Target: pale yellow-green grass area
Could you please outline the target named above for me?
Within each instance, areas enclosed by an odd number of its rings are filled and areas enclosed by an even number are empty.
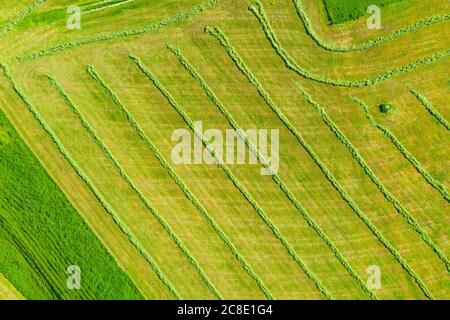
[[[0,275],[0,300],[23,300],[24,298],[22,295],[1,273]]]
[[[138,243],[135,247],[83,180],[78,176],[2,73],[0,79],[0,106],[54,180],[146,299],[172,299],[177,298],[141,252],[149,254],[182,299],[371,299],[450,299],[450,206],[448,200],[425,179],[382,132],[369,123],[361,106],[350,97],[364,100],[376,122],[389,129],[429,174],[449,191],[450,183],[449,132],[408,89],[410,85],[423,94],[444,119],[450,120],[450,60],[448,56],[373,85],[356,88],[338,87],[308,79],[289,69],[268,40],[260,23],[248,7],[253,1],[221,0],[206,10],[153,31],[77,46],[36,58],[32,54],[49,47],[112,32],[139,29],[188,10],[193,6],[214,1],[188,0],[137,1],[81,16],[81,30],[66,29],[66,7],[90,1],[47,0],[14,28],[0,37],[0,61],[8,66],[19,87]],[[292,0],[260,0],[282,49],[302,68],[326,78],[352,80],[368,78],[450,49],[448,19],[364,50],[347,52],[325,51],[308,35]],[[150,70],[192,121],[202,120],[204,129],[213,128],[223,131],[233,127],[171,51],[166,48],[166,43],[179,48],[241,128],[280,129],[280,167],[278,175],[288,192],[271,178],[260,174],[260,165],[227,165],[225,170],[215,164],[176,165],[171,161],[173,131],[180,128],[192,131],[177,111],[128,55],[133,53]],[[301,0],[303,8],[320,39],[336,45],[350,45],[385,36],[428,17],[450,13],[448,0],[406,1],[382,8],[382,30],[368,30],[365,19],[329,26],[323,1]],[[91,65],[122,103],[229,241],[224,239],[174,181],[104,88],[87,73],[86,66]],[[204,31],[205,27],[219,27],[259,84],[266,96],[242,73],[218,40]],[[352,145],[379,182],[378,186],[302,93],[299,86],[319,105]],[[102,150],[45,75],[54,77],[102,143]],[[17,1],[10,7],[1,9],[3,25],[32,3],[28,1]],[[314,153],[314,158],[269,106],[268,99],[280,110]],[[381,268],[381,287],[373,289],[367,285],[369,265]],[[0,276],[0,298],[18,298],[11,284]],[[294,204],[300,204],[323,233],[312,227]],[[387,114],[380,113],[378,106],[386,102],[394,108]],[[114,157],[116,164],[104,152],[105,148]],[[230,242],[240,258],[230,250]]]

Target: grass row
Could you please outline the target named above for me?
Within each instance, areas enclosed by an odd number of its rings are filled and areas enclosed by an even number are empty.
[[[95,70],[93,66],[87,66],[87,71],[94,81],[101,86],[116,105],[125,116],[131,126],[156,158],[157,158],[161,165],[194,206],[201,214],[212,228],[224,242],[230,250],[233,255],[241,264],[244,269],[258,285],[258,286],[268,299],[274,299],[274,297],[270,291],[261,279],[256,273],[251,266],[240,253],[222,229],[213,218],[209,212],[205,208],[195,196],[186,184],[170,165],[156,146],[139,125],[137,121],[110,87],[106,83]]]
[[[423,169],[419,161],[405,148],[394,134],[388,129],[382,125],[376,122],[369,112],[369,107],[363,100],[353,97],[352,99],[360,105],[364,110],[365,115],[371,125],[381,131],[394,145],[404,157],[407,161],[408,160],[427,182],[441,194],[447,202],[450,202],[450,195],[447,190],[445,186],[430,175],[427,171]]]
[[[388,201],[393,204],[398,213],[402,215],[405,219],[420,236],[422,239],[434,252],[443,262],[448,270],[450,266],[449,262],[446,257],[437,244],[431,239],[426,231],[419,225],[417,221],[401,204],[386,188],[363,158],[359,152],[345,135],[328,116],[323,108],[303,89],[299,87],[305,100],[319,113],[323,121],[342,143],[350,152],[354,158]],[[431,294],[417,275],[410,268],[409,270],[410,274],[416,281],[424,293],[430,298],[432,298]],[[405,264],[404,267],[408,268]]]
[[[22,62],[50,55],[84,45],[102,41],[112,40],[123,37],[132,36],[155,31],[164,28],[173,24],[183,22],[215,6],[220,0],[205,0],[202,2],[193,6],[188,9],[173,16],[164,19],[158,22],[150,24],[140,28],[122,31],[106,33],[79,40],[75,40],[70,42],[55,45],[29,54],[18,56],[17,59]]]
[[[102,141],[96,132],[85,119],[66,92],[52,76],[47,76],[47,78],[52,85],[62,97],[67,105],[77,117],[95,143],[102,151],[107,158],[111,161],[118,172],[128,185],[136,194],[145,206],[160,224],[193,266],[211,292],[219,299],[224,299],[212,283],[204,271],[196,260],[192,255],[184,243],[175,233],[171,227],[162,216],[147,199],[142,192],[133,182],[129,176],[108,148]]]
[[[323,231],[320,227],[301,205],[280,177],[270,167],[267,160],[262,156],[258,150],[249,139],[233,117],[225,107],[206,82],[190,63],[186,59],[182,54],[180,50],[169,46],[169,48],[178,58],[180,62],[202,88],[213,103],[236,131],[240,133],[239,136],[245,143],[249,149],[257,158],[264,167],[271,172],[272,179],[292,203],[302,216],[329,248],[338,260],[350,274],[352,278],[356,280],[361,287],[372,299],[376,299],[376,295],[369,290],[365,282],[360,278],[356,272],[350,265],[339,250]],[[259,84],[254,76],[250,74],[244,65],[244,74],[249,78],[250,82],[256,86],[259,93],[264,96],[265,101],[269,103],[273,111],[280,116],[279,109],[274,110],[272,107],[277,107],[271,101],[264,89]],[[285,118],[280,118],[285,125]],[[303,143],[305,141],[301,138]]]
[[[0,269],[27,298],[34,299],[52,298],[57,299],[78,299],[82,298],[93,299],[138,299],[142,298],[137,289],[117,264],[96,236],[68,200],[61,190],[48,174],[2,112],[0,112],[0,195],[0,221],[2,238],[0,242]],[[48,133],[52,132],[28,99],[17,85],[6,65],[0,65],[12,88]],[[67,275],[66,270],[68,265],[79,265],[82,271],[82,290],[68,290],[66,286]]]
[[[219,158],[211,147],[208,141],[202,137],[202,133],[196,131],[193,122],[181,107],[155,76],[143,63],[139,58],[133,55],[130,55],[131,60],[138,66],[141,71],[155,86],[167,100],[170,104],[194,133],[202,142],[204,146],[208,151],[217,164],[223,171],[249,203],[253,207],[260,217],[270,229],[275,236],[284,246],[292,258],[300,267],[311,281],[313,281],[318,290],[328,299],[332,299],[332,296],[313,272],[309,268],[303,260],[301,259],[281,232],[272,222],[265,212],[232,172],[226,164]]]
[[[46,122],[39,112],[29,100],[16,83],[9,70],[4,64],[0,64],[0,68],[4,71],[5,75],[8,79],[13,87],[14,90],[25,104],[34,117],[47,134],[62,155],[69,163],[81,180],[85,183],[92,193],[122,232],[126,235],[133,246],[146,260],[166,287],[177,299],[181,299],[181,296],[151,256],[136,237],[106,200],[101,193],[90,179],[82,170],[72,156],[66,149],[58,137]]]
[[[438,61],[446,57],[450,56],[450,49],[448,50],[437,53],[430,56],[424,57],[406,65],[372,76],[362,79],[355,80],[335,79],[319,74],[314,74],[304,68],[300,67],[297,63],[287,52],[282,46],[270,24],[269,20],[260,2],[257,2],[249,7],[249,10],[252,11],[261,25],[267,39],[277,54],[283,61],[288,68],[304,78],[326,84],[341,87],[360,87],[371,86],[394,77],[399,74],[403,73],[407,73],[421,66],[430,64]],[[215,32],[209,32],[221,41],[225,47],[228,41],[223,33],[219,28],[215,28]]]
[[[429,17],[420,21],[402,28],[398,30],[375,39],[368,40],[357,44],[345,45],[336,45],[328,42],[320,37],[316,32],[311,21],[303,8],[301,2],[304,0],[293,0],[296,11],[304,26],[308,35],[322,48],[329,51],[338,52],[348,52],[364,50],[396,39],[410,33],[418,31],[428,26],[436,24],[450,19],[450,14],[447,14]]]
[[[31,13],[46,2],[46,0],[35,0],[30,6],[25,9],[16,17],[0,29],[0,37],[10,31],[19,24]]]
[[[435,119],[441,124],[448,130],[450,130],[450,125],[448,121],[435,109],[431,103],[426,97],[426,96],[421,93],[415,89],[413,87],[409,86],[409,90]]]

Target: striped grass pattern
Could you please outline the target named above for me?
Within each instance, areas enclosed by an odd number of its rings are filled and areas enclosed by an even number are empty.
[[[175,233],[169,224],[164,219],[162,216],[147,199],[139,188],[134,183],[115,157],[102,141],[94,129],[90,126],[74,103],[65,91],[52,76],[47,76],[47,78],[52,85],[62,97],[67,105],[77,117],[90,136],[105,155],[113,164],[121,176],[132,190],[136,193],[144,205],[152,214],[158,222],[166,231],[170,237],[172,239],[194,267],[211,292],[219,299],[224,299],[212,283],[202,268],[189,251],[185,244],[183,242]]]
[[[408,160],[426,181],[428,183],[441,194],[446,201],[450,203],[450,195],[444,185],[438,181],[430,174],[425,170],[423,168],[419,161],[407,150],[393,133],[388,129],[382,125],[376,122],[370,113],[368,105],[362,100],[352,96],[352,100],[358,103],[363,109],[366,117],[371,125],[381,131],[393,144],[396,147],[406,160]]]
[[[450,56],[450,49],[422,58],[403,66],[363,79],[353,80],[335,79],[322,75],[312,73],[306,69],[299,66],[296,61],[292,58],[282,46],[270,24],[269,20],[260,2],[256,2],[255,4],[250,6],[249,10],[253,12],[262,27],[266,37],[277,54],[283,61],[288,69],[307,79],[334,86],[343,87],[362,87],[374,85],[392,78],[402,73],[407,73],[423,65],[427,65],[438,61]],[[223,45],[225,46],[229,45],[229,42],[219,28],[208,29],[210,33],[220,40]]]
[[[358,275],[343,256],[339,249],[334,244],[323,231],[318,224],[314,221],[300,204],[294,195],[290,191],[281,178],[272,170],[271,175],[272,179],[279,187],[299,212],[301,215],[330,249],[339,261],[349,273],[358,283],[361,287],[372,299],[376,299],[375,293],[370,290],[362,279]],[[191,75],[194,79],[202,88],[213,103],[225,117],[234,129],[241,133],[240,137],[245,143],[249,149],[266,169],[271,170],[267,160],[262,156],[258,150],[240,128],[236,121],[224,106],[206,82],[188,61],[184,57],[179,49],[169,46],[169,49],[176,55],[183,66]],[[266,98],[266,102],[271,101],[264,89],[260,86],[255,78],[247,72],[243,73],[249,76],[249,80],[256,85],[259,93]],[[303,138],[300,137],[302,142],[304,142]],[[271,107],[275,106],[272,102]],[[308,147],[310,151],[313,151]],[[275,112],[279,115],[280,113]]]
[[[156,31],[177,23],[183,22],[215,6],[220,0],[205,0],[201,3],[193,6],[186,10],[175,15],[161,20],[161,21],[150,24],[140,28],[136,29],[106,33],[79,40],[75,40],[68,42],[59,44],[37,51],[24,55],[18,56],[17,59],[22,62],[50,55],[81,46],[97,42],[112,40],[125,37],[138,35]]]
[[[445,255],[436,243],[431,239],[426,231],[421,227],[417,221],[385,187],[384,185],[375,174],[370,167],[365,161],[359,152],[337,126],[328,116],[323,108],[299,85],[297,85],[306,101],[319,113],[323,121],[342,143],[349,150],[353,157],[363,169],[387,200],[393,204],[398,213],[402,215],[405,219],[421,237],[423,241],[427,244],[442,261],[450,272],[450,265]],[[420,279],[416,275],[415,278],[416,281],[422,289],[425,294],[430,298],[433,297]]]
[[[182,118],[185,123],[189,126],[194,133],[202,142],[205,147],[210,153],[215,160],[217,164],[225,173],[246,199],[252,206],[261,218],[271,230],[276,237],[283,245],[287,250],[289,254],[305,273],[311,281],[313,281],[318,289],[327,299],[332,299],[331,295],[314,273],[313,273],[302,259],[298,255],[278,228],[274,225],[266,214],[256,201],[222,160],[218,158],[214,151],[203,137],[201,132],[196,131],[193,122],[181,107],[174,99],[171,95],[159,81],[156,77],[143,63],[139,58],[131,54],[130,57],[133,61],[138,66],[141,71],[155,86],[168,101],[169,103]]]
[[[371,48],[399,38],[410,33],[418,31],[426,27],[449,20],[450,18],[450,14],[439,15],[430,17],[417,22],[393,32],[375,39],[368,40],[357,44],[345,45],[336,45],[328,42],[321,38],[316,32],[311,21],[302,6],[302,0],[293,0],[297,15],[301,20],[305,28],[306,32],[314,41],[317,45],[326,50],[336,52],[346,52],[359,51]]]
[[[72,156],[66,149],[59,138],[46,122],[39,112],[18,86],[15,81],[10,71],[6,65],[0,63],[0,67],[11,84],[14,90],[24,103],[37,121],[47,134],[62,155],[86,185],[105,210],[111,217],[120,229],[128,238],[130,242],[149,264],[166,287],[177,299],[183,299],[178,292],[154,260],[148,253],[138,239],[134,236],[133,232],[129,229],[120,217],[109,204],[87,175],[82,170]]]
[[[255,281],[268,299],[274,299],[274,297],[270,291],[261,279],[255,272],[251,266],[240,253],[225,233],[195,196],[178,174],[173,169],[156,146],[139,125],[136,120],[117,96],[95,70],[93,66],[87,66],[87,72],[93,79],[97,83],[102,87],[120,110],[125,116],[130,124],[145,144],[158,160],[163,168],[167,171],[169,175],[180,188],[186,196],[193,204],[213,229],[226,244],[235,258],[240,262],[244,269]]]

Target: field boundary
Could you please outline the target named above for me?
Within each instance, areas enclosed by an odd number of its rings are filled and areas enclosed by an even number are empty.
[[[336,45],[328,42],[319,36],[315,30],[310,20],[301,3],[302,0],[293,0],[296,12],[306,30],[306,32],[318,46],[328,51],[337,52],[351,52],[364,50],[372,47],[381,45],[385,43],[396,39],[413,32],[418,31],[428,26],[449,20],[450,20],[450,14],[433,16],[404,27],[386,35],[373,39],[368,40],[357,44],[345,45]]]
[[[179,49],[169,46],[169,48],[178,58],[183,67],[190,73],[193,78],[205,92],[212,102],[235,130],[240,133],[239,136],[245,143],[249,149],[266,169],[271,170],[272,175],[271,174],[272,179],[294,206],[303,218],[319,237],[327,246],[350,275],[360,286],[365,293],[368,294],[371,299],[377,299],[375,294],[367,287],[366,283],[362,280],[344,257],[340,251],[328,237],[320,227],[301,205],[285,184],[278,174],[274,172],[270,168],[267,161],[249,139],[233,117],[228,111],[206,82],[189,62],[184,57]]]
[[[246,199],[252,206],[258,214],[270,229],[275,236],[283,245],[287,250],[289,254],[305,273],[310,280],[314,282],[319,291],[328,299],[332,299],[332,297],[328,291],[317,277],[309,268],[303,260],[301,259],[281,232],[272,222],[267,215],[251,195],[223,161],[219,159],[208,143],[203,137],[201,133],[196,131],[193,122],[181,107],[155,76],[148,69],[139,58],[131,54],[130,53],[130,58],[138,67],[145,76],[150,80],[189,127],[199,139],[215,160],[217,164],[225,173]]]
[[[213,7],[222,0],[204,0],[204,1],[187,9],[187,10],[153,23],[140,28],[106,33],[82,39],[55,45],[27,54],[21,55],[16,57],[19,62],[23,62],[46,56],[52,55],[56,53],[92,43],[116,39],[118,38],[138,35],[159,30],[176,23],[185,21]]]
[[[267,16],[261,4],[257,2],[248,9],[254,13],[264,32],[266,38],[269,42],[276,53],[282,60],[288,69],[292,70],[300,76],[307,79],[321,83],[339,87],[360,87],[371,86],[392,78],[401,73],[407,73],[423,65],[427,65],[443,59],[444,58],[450,56],[450,50],[442,51],[429,56],[423,57],[410,63],[390,70],[385,72],[362,79],[353,80],[335,79],[319,74],[315,74],[306,69],[299,66],[295,60],[287,52],[282,46],[270,24]],[[217,27],[213,29],[208,28],[210,34],[216,37],[225,47],[229,45],[229,41],[220,29]]]
[[[147,199],[142,192],[134,183],[106,145],[105,145],[96,132],[85,119],[72,100],[65,91],[59,84],[54,77],[48,75],[47,78],[51,84],[64,100],[66,104],[77,117],[97,146],[101,149],[104,154],[112,163],[122,178],[138,197],[144,205],[151,213],[163,228],[192,265],[208,288],[215,296],[221,300],[223,300],[223,298],[207,276],[206,274],[199,264],[192,255],[184,243],[176,234],[171,227]]]
[[[450,202],[450,195],[443,184],[438,181],[433,177],[425,170],[417,159],[407,150],[393,133],[388,129],[382,125],[376,122],[370,113],[368,105],[362,100],[352,96],[352,100],[359,104],[363,108],[365,116],[371,125],[376,128],[384,134],[384,136],[388,138],[403,156],[407,160],[411,163],[416,170],[425,180],[429,184],[440,193],[447,202]]]
[[[130,125],[135,131],[155,157],[157,158],[161,165],[167,172],[168,174],[201,214],[212,228],[224,242],[230,250],[233,256],[239,261],[241,265],[251,278],[256,282],[258,286],[268,299],[274,300],[274,297],[270,291],[251,266],[239,252],[232,242],[206,209],[194,195],[186,184],[170,165],[156,146],[149,137],[139,125],[137,121],[118,97],[95,70],[93,66],[87,66],[87,72],[93,79],[93,80],[103,88],[119,109],[125,116]]]
[[[89,188],[92,193],[122,232],[126,235],[133,246],[146,260],[169,291],[178,299],[183,299],[178,292],[154,260],[143,247],[141,243],[137,240],[132,232],[126,225],[115,211],[111,207],[100,192],[95,186],[90,179],[80,168],[54,132],[49,126],[39,112],[24,93],[19,88],[7,66],[3,64],[0,64],[0,69],[2,69],[7,79],[8,79],[14,90],[24,103],[28,109],[44,130],[62,155],[69,163],[79,177]]]

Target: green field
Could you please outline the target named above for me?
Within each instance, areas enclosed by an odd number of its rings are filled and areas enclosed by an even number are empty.
[[[381,7],[398,2],[403,0],[323,0],[330,19],[333,24],[337,24],[349,21],[354,20],[363,16],[366,15],[366,11],[369,6],[374,5]]]
[[[0,9],[0,219],[0,298],[153,299],[450,299],[449,89],[450,42],[445,35],[450,31],[450,4],[447,0],[359,1],[268,0],[254,1],[235,0],[81,1],[81,28],[71,30],[66,27],[68,0],[21,0]],[[221,163],[211,140],[195,133],[196,121],[202,121],[203,129],[279,129],[279,170],[274,172],[250,136],[243,135],[242,142],[258,164]],[[173,133],[181,129],[189,133],[216,163],[178,164],[173,159]],[[382,7],[382,29],[372,31],[366,27],[365,9],[371,3]],[[71,290],[66,285],[68,265],[79,265],[82,271],[82,290]],[[380,287],[372,287],[368,278],[373,267],[380,269]],[[261,167],[272,174],[261,175]]]

